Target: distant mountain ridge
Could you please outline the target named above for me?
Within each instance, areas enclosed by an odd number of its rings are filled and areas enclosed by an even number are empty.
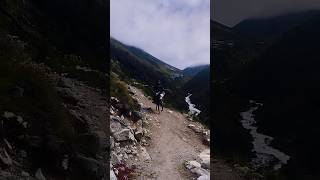
[[[181,70],[170,65],[158,59],[146,52],[138,48],[131,46],[126,45],[115,39],[110,36],[110,51],[112,67],[111,69],[113,72],[117,72],[121,75],[122,74],[135,79],[139,80],[148,84],[154,84],[158,80],[168,83],[175,78],[183,75]]]
[[[195,75],[204,69],[210,66],[211,65],[200,65],[196,66],[188,67],[183,70],[183,74],[191,76],[194,76]]]
[[[241,34],[253,39],[258,40],[272,40],[277,38],[283,34],[296,26],[297,26],[307,20],[319,14],[320,14],[320,10],[312,10],[308,11],[298,12],[286,14],[265,18],[259,18],[247,19],[243,21],[242,21],[232,28]]]

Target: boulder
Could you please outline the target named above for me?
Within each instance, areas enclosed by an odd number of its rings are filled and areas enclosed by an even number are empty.
[[[98,161],[95,159],[86,157],[79,155],[74,157],[73,157],[70,162],[70,168],[73,177],[70,179],[98,179],[96,180],[106,179],[106,174],[107,174],[106,170],[106,166],[102,163]]]
[[[111,117],[110,120],[110,129],[111,133],[115,133],[120,131],[124,128],[123,125],[118,121],[120,120],[116,120],[115,117]]]
[[[5,113],[1,116],[5,119],[2,122],[1,120],[2,127],[1,125],[0,130],[1,136],[10,137],[16,137],[24,133],[26,128],[26,125],[24,125],[25,122],[21,116],[16,116],[14,113],[10,112],[3,112]]]
[[[42,172],[41,168],[40,168],[36,171],[35,175],[36,179],[39,180],[46,180],[46,179]]]
[[[130,129],[126,128],[124,129],[123,129],[120,131],[113,134],[113,138],[114,137],[116,141],[125,141],[130,140],[134,142],[136,142],[136,140]]]
[[[132,117],[134,121],[137,121],[143,118],[143,116],[141,112],[137,111],[133,111],[132,113]]]
[[[13,163],[13,162],[10,156],[4,148],[0,149],[0,159],[2,167],[8,167],[12,165]]]
[[[16,117],[15,116],[15,114],[14,113],[5,111],[3,115],[1,116],[7,119],[12,118]]]
[[[141,128],[137,128],[134,133],[136,133],[134,135],[137,140],[141,141],[141,140],[143,136],[143,129]]]
[[[202,151],[199,156],[199,157],[201,160],[201,167],[202,167],[206,169],[210,169],[210,149],[205,149],[207,150]]]
[[[58,88],[58,93],[66,102],[67,103],[75,105],[79,102],[77,101],[79,101],[77,96],[75,92],[68,88]]]
[[[22,171],[21,174],[22,177],[30,177],[30,174],[28,172]]]
[[[210,175],[203,175],[199,177],[198,176],[197,180],[210,180]]]
[[[199,163],[196,161],[188,161],[186,164],[186,168],[190,170],[194,168],[200,168],[201,167],[200,163]]]
[[[210,175],[209,171],[205,170],[206,169],[201,168],[201,164],[196,161],[187,161],[185,165],[187,169],[191,170],[189,171],[195,174],[201,177],[202,178],[200,179],[208,178],[206,177]],[[202,177],[200,176],[202,176],[204,177]]]
[[[74,84],[72,80],[67,78],[60,78],[60,80],[59,80],[57,85],[60,87],[65,88],[70,88],[74,87]]]
[[[121,157],[114,152],[111,152],[111,158],[110,159],[112,164],[116,165],[117,164],[121,163],[122,159]]]
[[[115,144],[114,139],[111,135],[110,138],[110,149],[113,149],[115,145],[114,142]]]
[[[117,180],[117,178],[113,170],[110,170],[110,180]]]
[[[201,168],[197,167],[190,170],[192,173],[199,175],[197,176],[201,176],[205,175],[209,176],[210,172],[209,174],[209,171],[206,170],[200,167]]]
[[[116,113],[114,108],[112,107],[114,106],[111,106],[109,111],[111,115],[115,115]]]
[[[110,99],[110,103],[113,105],[120,103],[120,101],[115,97],[111,97]]]
[[[201,128],[196,126],[197,125],[189,124],[188,127],[189,128],[193,130],[193,131],[197,133],[201,133]]]

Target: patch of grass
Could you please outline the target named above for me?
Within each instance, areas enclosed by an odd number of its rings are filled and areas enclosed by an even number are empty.
[[[117,97],[120,101],[122,103],[129,105],[130,109],[136,109],[138,108],[138,104],[137,103],[131,96],[128,90],[126,83],[118,79],[115,75],[111,75],[110,84],[110,96]]]

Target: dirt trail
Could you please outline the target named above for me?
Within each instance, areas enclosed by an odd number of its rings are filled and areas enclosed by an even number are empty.
[[[151,143],[147,150],[151,158],[151,162],[145,163],[144,166],[144,172],[152,172],[154,179],[178,180],[179,179],[192,179],[194,176],[187,171],[184,166],[185,161],[195,160],[201,151],[210,147],[207,147],[201,143],[200,136],[187,127],[191,122],[184,117],[181,113],[165,108],[160,114],[156,113],[148,112],[145,114],[147,118],[151,120],[150,127],[150,131],[152,132]],[[150,108],[155,109],[155,105],[139,90],[133,87],[130,87],[135,94],[134,96],[142,106],[142,108]],[[151,174],[142,174],[141,179]]]

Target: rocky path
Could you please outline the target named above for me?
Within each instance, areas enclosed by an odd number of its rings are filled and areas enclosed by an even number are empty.
[[[151,174],[152,179],[160,179],[158,180],[167,179],[173,180],[184,179],[192,179],[196,177],[186,169],[184,165],[186,161],[200,160],[198,156],[203,150],[210,148],[202,143],[202,137],[187,126],[192,123],[183,115],[184,114],[165,108],[161,113],[150,111],[146,111],[145,115],[150,123],[149,128],[152,133],[151,138],[151,145],[147,149],[151,157],[151,161],[142,163],[142,168],[144,173],[140,174],[139,179],[145,179],[147,176],[149,179]],[[140,90],[133,87],[129,87],[134,94],[134,98],[138,100],[143,109],[151,108],[155,109],[154,105],[150,99],[144,96],[144,95]]]

